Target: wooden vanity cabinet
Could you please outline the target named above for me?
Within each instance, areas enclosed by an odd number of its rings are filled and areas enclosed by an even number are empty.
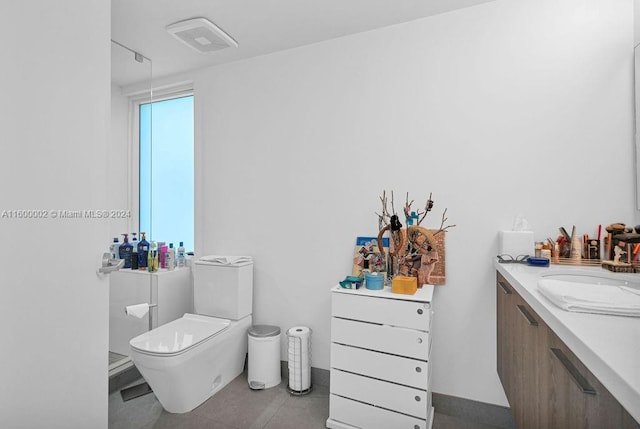
[[[497,290],[498,318],[497,330],[498,360],[498,373],[510,404],[514,419],[518,427],[544,428],[547,414],[548,401],[544,400],[548,396],[549,388],[548,377],[544,374],[548,373],[548,359],[545,353],[548,348],[548,327],[502,276],[498,273]]]
[[[497,370],[511,408],[517,428],[556,428],[560,429],[607,428],[640,429],[639,425],[610,393],[532,309],[501,274],[497,272]]]

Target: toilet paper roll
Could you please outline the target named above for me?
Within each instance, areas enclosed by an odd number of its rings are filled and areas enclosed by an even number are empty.
[[[310,328],[302,326],[297,326],[290,328],[287,333],[288,336],[293,337],[307,338],[310,336],[311,332]]]
[[[291,328],[287,331],[288,341],[288,354],[289,360],[288,364],[289,374],[289,388],[295,391],[304,391],[309,389],[311,385],[311,356],[310,343],[311,329],[303,326],[296,326]]]
[[[125,307],[125,314],[129,316],[133,316],[137,318],[141,318],[147,315],[149,311],[149,304],[147,303],[143,303],[141,304],[131,305]]]

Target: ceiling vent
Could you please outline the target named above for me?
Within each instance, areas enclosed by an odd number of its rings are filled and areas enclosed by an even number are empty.
[[[222,30],[210,21],[204,18],[196,18],[174,23],[167,26],[166,30],[175,37],[182,42],[201,53],[208,53],[213,52],[230,47],[238,47],[238,43]]]

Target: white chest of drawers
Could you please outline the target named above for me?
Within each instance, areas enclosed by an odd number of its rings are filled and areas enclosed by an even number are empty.
[[[433,421],[430,381],[431,367],[430,360],[433,286],[425,285],[413,295],[392,294],[387,286],[382,290],[350,290],[335,286],[332,291],[330,398],[330,414],[325,426],[332,429],[430,429]]]

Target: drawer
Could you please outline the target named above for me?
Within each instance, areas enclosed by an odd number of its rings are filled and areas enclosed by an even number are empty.
[[[428,362],[388,354],[332,343],[331,348],[331,367],[337,369],[409,386],[420,389],[427,390],[430,371]]]
[[[359,428],[376,429],[427,429],[427,419],[419,419],[362,403],[332,394],[330,396],[330,419],[347,425]],[[328,420],[327,427],[332,427]],[[332,426],[335,427],[344,427],[342,426]]]
[[[404,386],[346,372],[331,368],[330,377],[330,393],[341,396],[415,417],[421,419],[426,419],[428,415],[428,398],[427,391]]]
[[[379,325],[332,317],[331,324],[331,337],[333,342],[397,355],[427,361],[429,356],[429,333],[412,329],[392,327],[385,325]]]
[[[430,303],[381,298],[338,293],[332,293],[332,316],[388,325],[406,327],[425,331],[429,331],[431,316],[432,312]]]

